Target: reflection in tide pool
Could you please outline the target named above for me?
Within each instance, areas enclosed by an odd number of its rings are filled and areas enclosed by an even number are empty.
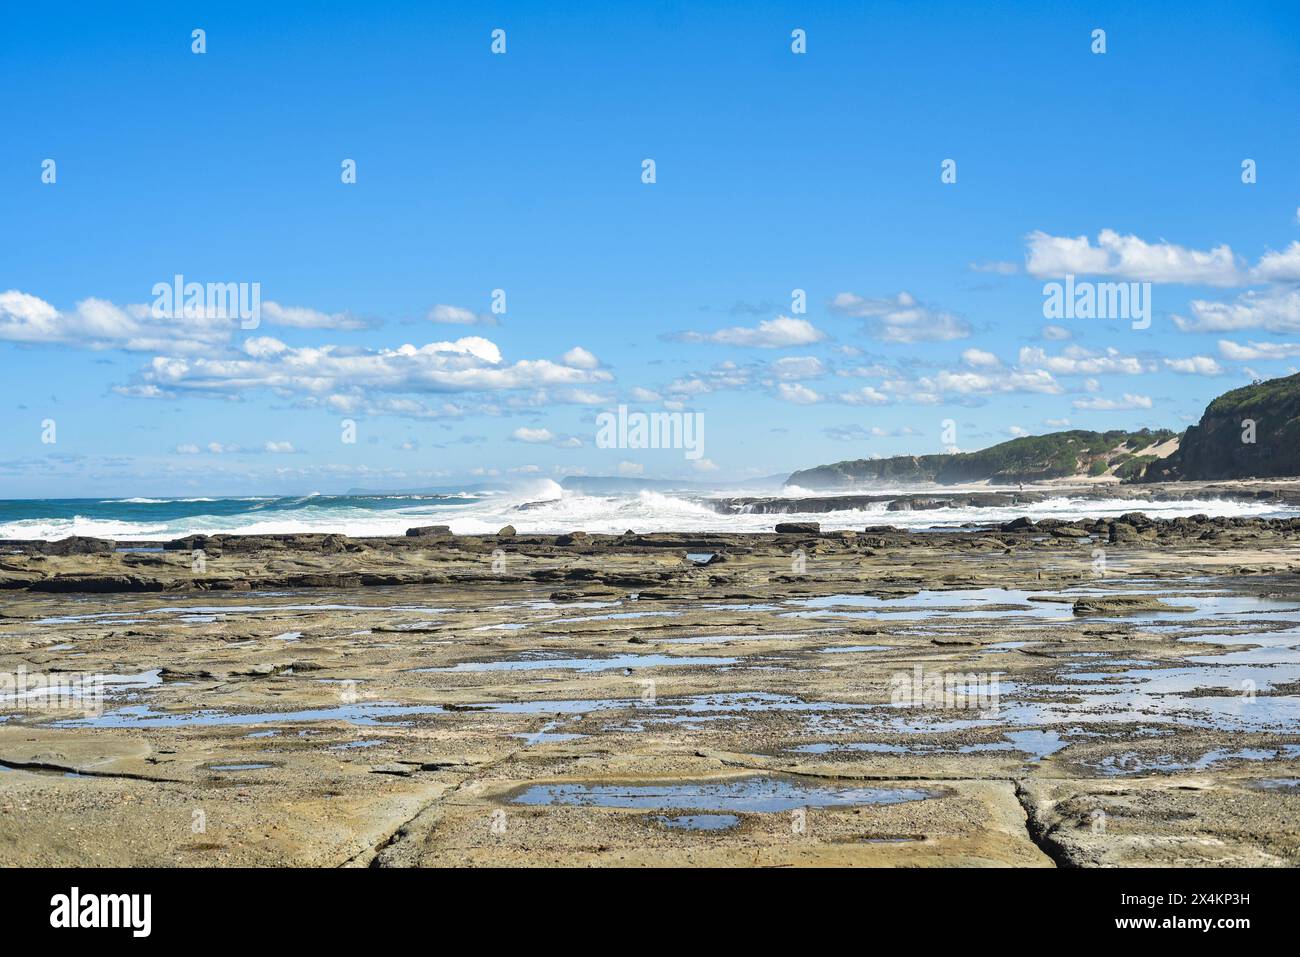
[[[512,803],[530,805],[556,805],[741,812],[767,812],[791,810],[797,808],[893,804],[924,800],[938,796],[936,792],[907,788],[863,787],[844,786],[798,779],[756,775],[725,781],[629,784],[566,783],[529,785],[512,797]]]

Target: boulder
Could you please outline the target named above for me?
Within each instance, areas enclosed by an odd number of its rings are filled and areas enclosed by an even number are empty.
[[[1062,525],[1055,528],[1051,529],[1050,534],[1056,538],[1083,539],[1089,537],[1089,532],[1082,528],[1068,525]]]
[[[1147,542],[1154,541],[1157,536],[1157,531],[1155,526],[1140,528],[1121,522],[1116,522],[1109,527],[1108,540],[1110,544],[1118,544],[1128,542]]]
[[[431,525],[418,527],[408,528],[405,533],[407,537],[429,537],[446,536],[451,534],[450,526],[444,525]]]
[[[113,541],[90,537],[73,536],[59,540],[47,543],[41,549],[42,553],[47,555],[62,556],[97,554],[112,554],[116,548]]]
[[[816,522],[786,522],[775,524],[775,532],[778,534],[820,534],[820,524]]]

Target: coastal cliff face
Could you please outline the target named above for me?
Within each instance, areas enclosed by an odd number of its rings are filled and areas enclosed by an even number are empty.
[[[1018,438],[979,451],[843,461],[793,473],[785,484],[811,489],[848,487],[878,483],[913,482],[947,484],[986,481],[996,484],[1012,484],[1078,476],[1114,475],[1125,479],[1136,466],[1144,466],[1155,457],[1144,454],[1175,437],[1173,431],[1144,429],[1137,432],[1117,430],[1103,433],[1075,430]]]
[[[1253,477],[1271,478],[1300,476],[1300,374],[1260,382],[1225,393],[1209,404],[1197,425],[1188,428],[1177,451],[1168,458],[1149,467],[1143,477],[1147,481],[1244,479]]]

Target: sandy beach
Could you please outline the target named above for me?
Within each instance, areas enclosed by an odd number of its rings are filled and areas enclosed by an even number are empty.
[[[977,530],[912,532],[882,527],[824,533],[804,524],[779,534],[453,535],[432,526],[401,537],[360,539],[334,535],[191,538],[160,544],[74,540],[6,544],[0,559],[0,670],[11,676],[0,724],[0,865],[374,866],[513,865],[1283,866],[1300,862],[1295,806],[1300,778],[1299,520],[1195,517],[1152,522],[1139,515],[1098,521],[1019,520]],[[71,684],[87,699],[53,692]]]

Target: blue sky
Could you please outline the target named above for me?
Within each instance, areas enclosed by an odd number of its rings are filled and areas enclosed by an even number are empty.
[[[628,474],[731,482],[840,459],[942,451],[949,419],[962,450],[1058,428],[1184,427],[1228,387],[1295,371],[1300,308],[1300,18],[1293,4],[705,4],[278,4],[5,6],[0,13],[0,369],[0,497],[230,494],[453,485],[472,480]],[[634,409],[704,413],[706,454],[597,448],[595,417],[624,403]],[[1152,281],[1150,328],[1121,319],[1045,319],[1043,285],[1068,273],[1089,281]],[[156,282],[259,282],[263,309],[254,330],[227,319],[161,320],[148,314]],[[506,30],[506,54],[491,53],[492,30]],[[341,442],[341,420],[357,422],[357,442]],[[807,53],[791,52],[793,29],[806,30]],[[340,182],[343,160],[356,161],[357,183]],[[490,312],[494,289],[505,290],[505,315]],[[956,183],[941,182],[943,160],[956,160]],[[792,289],[806,290],[807,312],[792,310]],[[644,159],[656,161],[656,183],[641,182]],[[193,54],[191,31],[202,28],[208,49]],[[1255,160],[1256,182],[1242,183],[1243,160]],[[1091,52],[1096,28],[1105,29],[1106,53]],[[42,182],[44,160],[55,160],[55,183]]]

